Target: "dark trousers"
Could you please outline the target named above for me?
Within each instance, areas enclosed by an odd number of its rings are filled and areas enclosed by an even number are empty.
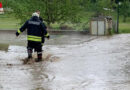
[[[42,59],[42,46],[41,42],[28,41],[27,48],[28,54],[28,58],[32,58],[33,49],[35,49],[33,50],[37,52],[37,55],[38,59]]]

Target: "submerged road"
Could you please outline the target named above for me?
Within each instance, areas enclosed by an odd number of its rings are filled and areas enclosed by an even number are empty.
[[[33,63],[24,65],[21,59],[23,59],[27,57],[26,48],[25,46],[19,46],[19,44],[15,45],[9,45],[8,51],[0,51],[0,90],[130,90],[130,39],[130,34],[119,34],[121,35],[105,36],[98,37],[90,36],[60,36],[57,38],[55,38],[48,42],[46,43],[48,44],[43,47],[44,50],[43,55],[44,61],[43,61],[39,63]]]

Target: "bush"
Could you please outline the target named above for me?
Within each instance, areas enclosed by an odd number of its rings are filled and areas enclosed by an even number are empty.
[[[72,30],[74,29],[70,26],[66,25],[60,25],[60,29],[63,30]]]

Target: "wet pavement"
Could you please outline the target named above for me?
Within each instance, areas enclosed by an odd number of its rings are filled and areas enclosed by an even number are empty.
[[[130,39],[130,34],[123,34],[111,36],[104,36],[96,37],[98,36],[78,35],[59,35],[53,36],[51,37],[53,38],[46,42],[45,46],[43,48],[44,51],[43,54],[44,61],[38,63],[34,62],[35,63],[23,65],[22,59],[26,58],[27,57],[26,46],[26,39],[24,35],[19,37],[20,38],[15,39],[15,37],[9,38],[9,40],[2,34],[0,39],[1,39],[0,43],[9,44],[8,49],[8,51],[1,50],[0,53],[0,90],[130,90]],[[36,57],[35,55],[34,53],[34,57]]]

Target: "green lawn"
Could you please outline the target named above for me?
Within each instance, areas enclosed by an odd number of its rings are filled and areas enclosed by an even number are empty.
[[[5,15],[0,15],[0,29],[12,29],[10,30],[15,29],[17,29],[21,26],[18,24],[20,21],[21,20],[17,20],[13,15],[3,14]],[[121,33],[130,33],[130,18],[128,18],[126,23],[122,22],[122,17],[120,18],[119,31]],[[53,24],[51,24],[51,27],[55,29],[59,29],[60,25],[57,23]],[[85,21],[88,21],[89,18],[87,16],[83,18],[82,23],[84,24]],[[76,27],[71,24],[67,24],[67,22],[66,25],[69,25],[67,26],[74,28],[72,27]],[[79,25],[78,27],[79,27],[80,30],[80,27],[83,27]],[[88,24],[87,28],[89,26]]]
[[[120,23],[119,26],[119,32],[122,33],[130,33],[130,23]]]
[[[121,15],[120,18],[119,29],[119,33],[130,33],[130,17],[127,17],[127,18],[126,22],[123,22],[123,17]]]
[[[19,24],[20,20],[15,19],[14,16],[10,15],[10,16],[5,14],[4,15],[0,15],[0,29],[15,29],[19,28],[18,22]]]

